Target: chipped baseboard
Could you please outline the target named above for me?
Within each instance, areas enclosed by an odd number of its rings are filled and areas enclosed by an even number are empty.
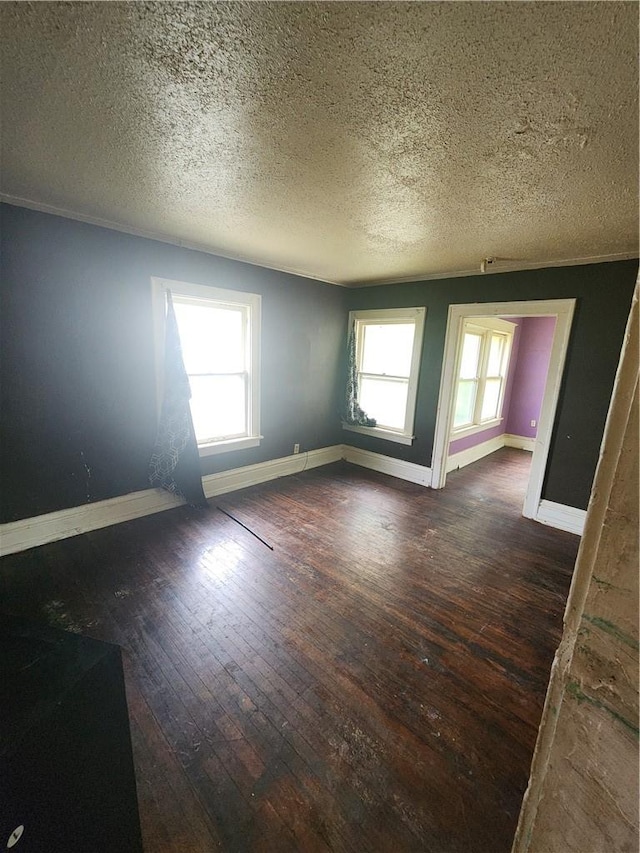
[[[546,500],[541,500],[535,520],[541,523],[581,536],[583,532],[587,511]]]
[[[22,551],[45,544],[171,509],[181,505],[185,502],[160,489],[148,489],[0,525],[0,556]],[[343,457],[343,445],[333,446],[209,475],[203,477],[203,490],[208,498],[337,461]]]

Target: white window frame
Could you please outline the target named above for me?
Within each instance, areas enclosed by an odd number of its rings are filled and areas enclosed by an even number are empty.
[[[263,437],[260,433],[260,353],[261,295],[153,277],[151,278],[152,304],[155,349],[157,405],[159,416],[163,394],[163,373],[166,303],[165,291],[170,290],[173,296],[224,306],[243,309],[248,319],[249,330],[247,342],[248,350],[249,375],[247,401],[247,435],[210,442],[198,442],[198,450],[201,457],[259,446]]]
[[[454,427],[452,418],[451,438],[456,439],[484,431],[500,424],[504,419],[502,413],[508,373],[510,367],[511,353],[516,324],[499,318],[474,318],[466,320],[462,325],[456,357],[455,390],[453,397],[454,411],[460,380],[460,372],[465,332],[483,336],[478,363],[477,389],[472,423]],[[490,343],[492,335],[497,333],[506,336],[506,347],[504,355],[504,374],[500,377],[488,377],[487,372]],[[481,418],[486,382],[488,378],[501,378],[502,381],[497,409],[497,416],[485,419]]]
[[[349,313],[349,331],[355,326],[356,342],[356,359],[359,367],[362,362],[363,336],[361,329],[368,324],[373,325],[413,323],[415,328],[410,372],[408,387],[404,426],[403,430],[394,430],[377,427],[368,427],[342,423],[343,429],[354,432],[374,436],[407,445],[413,444],[416,403],[426,308],[422,307],[392,309],[380,309],[361,311],[353,311]]]

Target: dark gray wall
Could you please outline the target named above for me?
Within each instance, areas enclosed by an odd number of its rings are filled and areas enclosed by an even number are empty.
[[[0,439],[1,521],[6,522],[147,488],[147,463],[155,436],[156,417],[150,283],[151,275],[260,293],[263,297],[262,362],[262,446],[203,459],[203,474],[289,455],[295,441],[305,450],[343,442],[430,466],[448,305],[458,303],[576,297],[578,301],[543,497],[583,509],[587,504],[637,269],[637,261],[561,268],[347,290],[165,244],[2,204],[2,362]],[[342,402],[347,310],[425,305],[427,312],[414,446],[409,447],[340,430],[338,413]]]
[[[147,488],[147,464],[155,437],[156,420],[150,277],[154,275],[196,283],[254,292],[262,294],[262,383],[261,430],[265,437],[260,447],[202,459],[203,474],[288,455],[297,441],[306,450],[342,442],[339,418],[340,357],[346,332],[344,289],[178,247],[2,204],[2,336],[1,429],[2,522],[11,521]]]
[[[345,434],[349,444],[430,467],[431,461],[448,310],[448,305],[481,302],[575,298],[577,302],[543,494],[545,499],[583,509],[587,506],[638,266],[637,260],[593,265],[555,268],[356,289],[347,292],[349,310],[418,306],[427,308],[415,428],[416,439],[410,447],[350,432]]]

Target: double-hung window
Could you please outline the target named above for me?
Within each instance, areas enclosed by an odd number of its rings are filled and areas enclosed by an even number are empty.
[[[458,355],[457,384],[454,409],[453,430],[454,435],[467,434],[500,423],[513,333],[516,325],[497,318],[474,318],[473,321],[464,321]]]
[[[412,444],[425,312],[425,307],[361,311],[350,312],[349,325],[355,331],[358,384],[358,403],[368,417],[376,419],[376,427],[365,427],[343,424],[346,429],[373,435],[406,444]]]
[[[191,389],[190,407],[200,454],[205,455],[256,446],[260,443],[259,412],[259,373],[260,299],[259,295],[154,278],[152,282],[153,288],[157,365],[161,367],[165,316],[165,291],[170,289],[180,336],[183,359]],[[159,402],[163,391],[159,385]]]

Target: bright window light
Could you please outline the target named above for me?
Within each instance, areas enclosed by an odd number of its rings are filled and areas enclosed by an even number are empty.
[[[253,294],[224,290],[179,282],[153,279],[156,326],[164,320],[164,303],[166,289],[171,291],[180,338],[183,358],[191,389],[190,405],[198,445],[203,454],[257,445],[259,441],[259,350],[260,296]],[[160,329],[156,328],[157,340],[161,339]]]
[[[358,382],[358,404],[369,417],[376,420],[376,427],[357,427],[359,431],[369,432],[388,439],[408,443],[412,441],[425,309],[421,308],[409,308],[352,312],[350,316],[350,323],[355,327]],[[346,430],[354,427],[345,423]]]
[[[514,324],[497,318],[486,319],[477,318],[472,322],[465,322],[459,351],[458,374],[453,423],[453,432],[457,434],[466,430],[472,431],[484,424],[489,424],[500,419],[513,334]]]
[[[247,334],[248,319],[246,308],[224,307],[204,302],[199,303],[176,295],[173,299],[180,336],[184,362],[191,386],[191,410],[197,439],[200,444],[227,440],[248,435],[248,386],[249,380]]]

